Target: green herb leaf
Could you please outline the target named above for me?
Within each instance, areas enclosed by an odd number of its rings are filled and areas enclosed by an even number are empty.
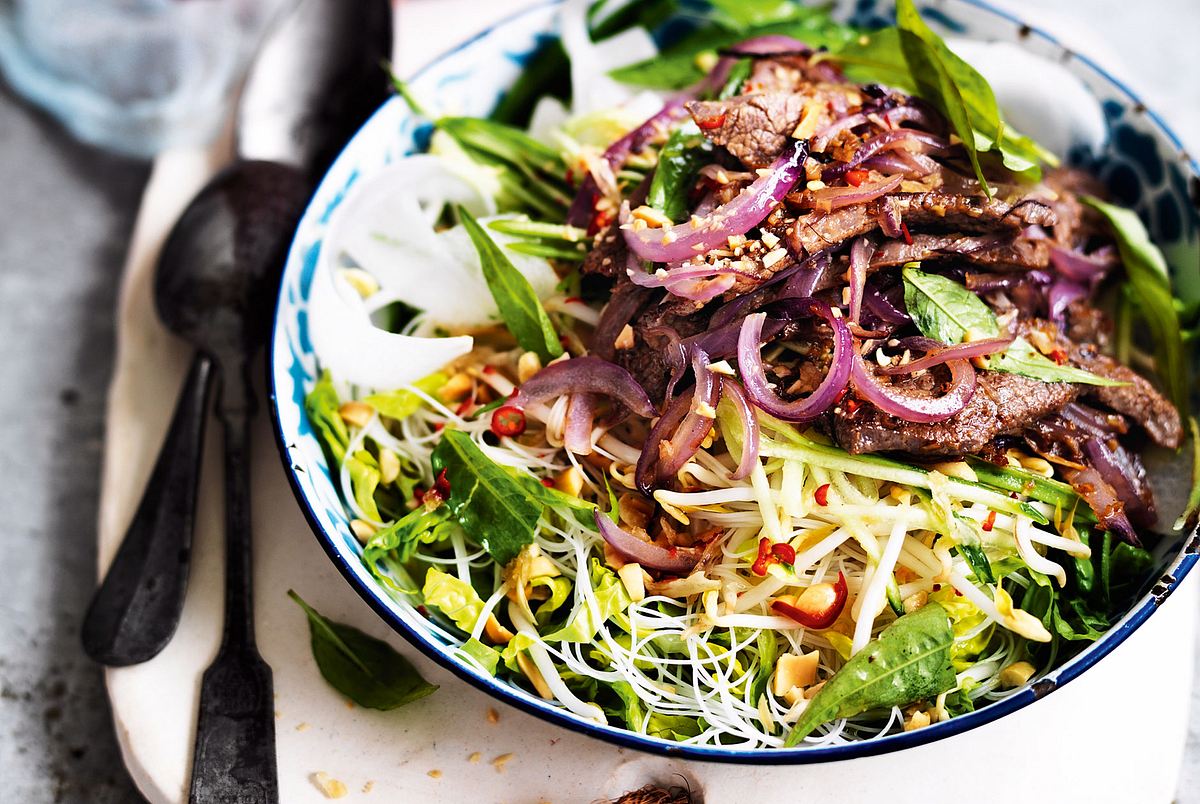
[[[951,51],[940,38],[923,21],[912,0],[897,0],[896,9],[901,48],[917,89],[917,94],[936,106],[950,123],[953,130],[959,137],[986,195],[992,196],[979,160],[975,133],[977,129],[994,142],[1001,138],[999,113],[992,90],[982,76]],[[964,98],[968,93],[976,98],[976,114],[972,115]]]
[[[824,684],[805,710],[785,741],[786,747],[794,746],[821,725],[830,721],[863,713],[873,709],[907,705],[921,699],[931,698],[955,686],[956,680],[950,652],[954,637],[946,611],[936,603],[930,603],[916,611],[899,618],[885,629],[878,638],[852,657]]]
[[[380,575],[376,565],[384,555],[393,555],[401,563],[406,562],[412,557],[412,553],[422,544],[437,544],[449,538],[452,528],[457,527],[447,506],[440,506],[431,511],[421,506],[373,534],[364,547],[363,560],[376,576]]]
[[[340,402],[328,370],[323,370],[312,391],[305,396],[305,410],[309,420],[320,441],[329,466],[333,471],[341,465],[349,439],[348,428],[339,413]]]
[[[457,212],[479,255],[485,279],[506,325],[523,349],[536,352],[545,363],[564,353],[555,329],[528,280],[521,274],[469,212],[461,206],[456,206]]]
[[[699,169],[712,160],[712,145],[702,134],[694,122],[690,121],[672,131],[659,153],[658,161],[645,202],[650,206],[661,211],[674,222],[682,221],[689,216],[688,195]]]
[[[425,681],[411,664],[385,642],[371,637],[350,626],[328,620],[311,607],[292,590],[287,594],[303,609],[309,620],[312,651],[319,669],[328,683],[359,706],[382,710],[389,710],[411,703],[436,691],[438,686]]]
[[[1059,364],[1038,352],[1023,338],[1017,337],[1002,354],[989,356],[987,363],[988,369],[1015,374],[1041,380],[1045,382],[1066,382],[1099,386],[1121,386],[1127,383],[1100,376],[1068,364]]]
[[[447,429],[432,454],[433,471],[438,473],[444,470],[450,486],[450,497],[446,504],[468,535],[480,543],[499,564],[504,565],[514,558],[526,544],[532,543],[535,528],[544,508],[516,479],[484,454],[464,432]]]
[[[1168,394],[1183,416],[1188,415],[1191,386],[1188,350],[1184,343],[1179,315],[1173,299],[1167,263],[1161,251],[1151,241],[1147,230],[1134,212],[1085,195],[1081,200],[1104,216],[1112,228],[1135,301],[1134,308],[1150,330],[1156,354],[1156,372]]]
[[[610,71],[611,77],[623,83],[659,89],[683,89],[704,78],[718,51],[749,38],[771,34],[789,35],[804,41],[813,48],[839,48],[859,35],[858,30],[833,21],[824,7],[798,8],[792,19],[753,26],[740,31],[718,23],[704,24],[674,44],[664,49],[655,57]]]
[[[586,230],[582,228],[562,224],[530,220],[527,216],[502,217],[488,223],[488,228],[501,233],[523,238],[558,243],[583,244],[588,240]]]
[[[737,61],[730,70],[724,86],[717,92],[717,100],[724,100],[742,94],[742,87],[753,71],[754,61],[748,58],[742,58]]]
[[[405,388],[390,392],[373,394],[361,400],[374,408],[382,415],[398,420],[404,419],[416,412],[425,402],[421,396]],[[437,372],[412,383],[412,387],[432,396],[445,384],[448,378],[444,372]]]
[[[964,286],[943,276],[919,271],[915,263],[903,267],[906,309],[923,335],[948,345],[960,344],[969,333],[977,337],[997,337],[999,333],[996,316],[978,296]]]
[[[996,316],[978,296],[964,286],[944,276],[922,272],[911,263],[903,269],[906,308],[923,335],[949,345],[962,343],[970,333],[974,338],[983,337],[994,338],[1000,334]],[[1022,338],[1016,338],[1002,354],[989,356],[988,369],[1016,374],[1048,382],[1068,382],[1101,386],[1123,385],[1124,383],[1099,376],[1074,366],[1058,364],[1036,351]]]
[[[1184,510],[1174,524],[1173,529],[1178,531],[1184,529],[1190,522],[1193,528],[1200,513],[1200,426],[1195,416],[1190,416],[1189,421],[1192,444],[1192,480],[1190,492]]]
[[[796,16],[798,5],[790,0],[710,0],[716,20],[727,27],[742,30],[758,25],[784,21]]]

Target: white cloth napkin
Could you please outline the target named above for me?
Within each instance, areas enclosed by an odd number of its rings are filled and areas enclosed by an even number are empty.
[[[1073,801],[1167,801],[1172,794],[1186,727],[1186,710],[1179,706],[1191,674],[1190,642],[1179,635],[1193,633],[1199,584],[1191,583],[1123,647],[1093,671],[1037,706],[947,742],[848,764],[774,768],[690,764],[621,749],[555,727],[503,706],[432,664],[387,628],[345,583],[321,550],[292,499],[264,410],[254,430],[252,469],[255,541],[256,620],[260,650],[274,670],[280,786],[283,802],[325,802],[317,774],[345,784],[350,798],[383,801],[576,802],[612,797],[651,781],[678,783],[680,775],[702,790],[710,803],[744,801],[747,789],[763,800],[923,800],[934,793],[924,780],[942,779],[946,790],[970,791],[971,800],[1006,802],[1063,791]],[[163,329],[153,312],[150,290],[156,256],[170,226],[198,188],[228,158],[227,138],[207,151],[171,151],[157,160],[131,244],[120,300],[118,353],[110,396],[99,532],[99,568],[107,568],[132,514],[160,444],[189,358],[189,350]],[[140,666],[107,671],[108,686],[123,755],[136,784],[153,804],[186,801],[200,674],[215,655],[221,631],[223,545],[219,424],[210,424],[199,499],[190,590],[177,635],[161,655]],[[321,612],[391,642],[442,690],[414,705],[388,713],[355,708],[323,682],[311,657],[305,618],[284,592],[293,587]],[[469,34],[531,2],[527,0],[410,0],[399,2],[397,64],[405,74]],[[1132,696],[1128,679],[1152,677],[1156,683]],[[1103,767],[1124,769],[1106,779]]]

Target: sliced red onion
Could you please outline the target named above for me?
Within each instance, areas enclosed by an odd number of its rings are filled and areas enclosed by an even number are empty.
[[[770,55],[780,53],[791,54],[799,52],[804,53],[809,53],[813,50],[808,44],[796,38],[782,34],[764,34],[740,42],[728,48],[727,52],[736,54],[757,55]]]
[[[835,265],[829,249],[812,254],[801,264],[799,269],[790,275],[776,296],[780,298],[797,298],[813,296],[819,291],[831,285],[834,279]]]
[[[638,265],[627,269],[627,274],[635,285],[646,288],[664,288],[672,295],[698,302],[706,302],[730,289],[740,276],[753,276],[749,272],[728,266],[720,267],[703,264],[696,266],[685,263],[669,266],[650,274],[641,269],[640,262],[635,259]]]
[[[614,342],[626,325],[630,323],[636,313],[650,301],[651,290],[636,287],[613,294],[601,312],[599,320],[590,340],[590,352],[605,359],[611,359],[615,352]]]
[[[871,312],[882,321],[897,326],[901,326],[911,323],[911,319],[903,306],[903,299],[902,286],[898,285],[888,291],[882,291],[872,283],[868,282],[864,291],[864,303]]]
[[[802,164],[807,151],[802,141],[794,141],[767,171],[731,201],[704,218],[696,219],[667,228],[648,228],[635,231],[630,224],[630,209],[628,203],[622,203],[620,218],[624,237],[631,250],[643,259],[652,262],[674,262],[705,253],[727,242],[730,236],[743,235],[763,220],[803,174]]]
[[[925,423],[944,421],[958,414],[971,399],[976,389],[975,372],[969,360],[963,359],[951,360],[946,364],[951,373],[951,387],[944,396],[934,398],[911,396],[878,379],[867,366],[862,356],[855,350],[852,356],[850,383],[856,394],[874,405],[883,412],[906,421]]]
[[[513,404],[523,407],[535,403],[542,402],[568,394],[591,393],[609,397],[621,403],[635,414],[648,418],[655,414],[655,410],[644,390],[627,370],[603,358],[587,355],[550,364],[521,385]]]
[[[1152,526],[1158,518],[1153,505],[1153,497],[1147,486],[1144,469],[1120,444],[1111,450],[1107,442],[1092,438],[1084,442],[1084,449],[1089,461],[1112,488],[1125,506],[1125,510],[1130,519],[1148,527]]]
[[[757,417],[742,387],[733,378],[721,377],[722,395],[732,403],[741,423],[743,434],[741,454],[737,468],[732,476],[735,481],[748,477],[759,457],[760,439],[760,430]]]
[[[691,345],[684,342],[676,329],[664,324],[660,324],[646,329],[646,335],[661,337],[665,339],[666,363],[671,367],[671,371],[666,390],[666,399],[673,398],[677,386],[686,371]]]
[[[952,360],[967,360],[992,354],[1002,351],[1012,343],[1012,337],[976,341],[949,346],[945,346],[930,339],[919,338],[907,339],[911,341],[929,341],[929,344],[922,344],[926,353],[923,357],[903,365],[898,365],[880,368],[881,373],[889,376],[909,374],[944,364]]]
[[[1079,251],[1053,247],[1050,251],[1050,261],[1057,271],[1065,277],[1078,283],[1091,284],[1099,281],[1117,262],[1116,254],[1110,249],[1101,249],[1090,255],[1086,255]]]
[[[850,377],[850,357],[854,354],[853,338],[844,321],[822,302],[810,298],[789,300],[809,314],[823,318],[833,331],[833,350],[829,372],[817,388],[806,398],[788,402],[776,395],[767,379],[761,356],[762,333],[766,314],[758,313],[748,316],[742,324],[738,345],[738,359],[739,369],[747,395],[754,404],[769,414],[785,421],[804,422],[813,420],[832,406],[842,394]]]
[[[843,116],[832,121],[816,131],[811,140],[812,150],[817,153],[823,153],[832,139],[842,132],[869,123],[868,116],[860,112]]]
[[[871,202],[895,190],[903,182],[903,176],[896,175],[873,182],[866,182],[857,187],[829,187],[811,192],[808,196],[814,209],[828,211]]]
[[[669,441],[669,435],[675,431],[691,408],[692,398],[687,395],[681,395],[670,401],[663,413],[651,429],[644,443],[642,451],[635,468],[635,482],[641,492],[647,496],[651,496],[654,488],[659,481],[657,472],[661,445]]]
[[[1123,416],[1113,413],[1105,413],[1077,402],[1070,402],[1058,414],[1075,426],[1101,439],[1107,440],[1128,432],[1128,423]]]
[[[881,231],[889,238],[899,238],[903,235],[901,214],[898,203],[894,197],[883,198],[878,207],[878,219]]]
[[[592,453],[593,448],[591,435],[595,420],[597,399],[593,393],[574,393],[569,396],[564,422],[564,446],[567,451],[577,455],[587,455]]]
[[[745,315],[759,308],[774,298],[812,296],[815,288],[824,286],[831,266],[829,251],[820,251],[806,258],[801,262],[779,272],[752,291],[735,297],[716,311],[710,321],[710,330],[732,323],[739,325]],[[715,354],[713,349],[709,349],[710,354]]]
[[[669,123],[687,116],[684,104],[688,97],[682,96],[668,101],[660,111],[611,145],[602,156],[614,174],[620,170],[630,154],[640,151],[648,140]],[[590,224],[597,198],[601,195],[599,186],[590,172],[580,184],[567,215],[567,223],[584,229]]]
[[[1126,541],[1135,546],[1140,546],[1140,541],[1124,509],[1123,503],[1119,500],[1116,492],[1097,469],[1089,466],[1083,469],[1067,471],[1066,478],[1072,487],[1093,511],[1102,527],[1117,534]]]
[[[900,174],[909,179],[921,179],[940,170],[941,166],[934,160],[928,156],[903,150],[897,150],[880,153],[862,162],[859,167],[863,169],[874,170],[887,174]]]
[[[949,143],[941,137],[912,129],[903,128],[880,134],[864,142],[847,162],[839,162],[826,166],[822,172],[822,180],[828,182],[842,177],[848,171],[857,167],[866,160],[883,151],[905,146],[914,146],[927,152],[936,152],[943,153],[949,150]]]
[[[692,349],[692,367],[696,382],[691,401],[691,406],[669,441],[659,443],[657,477],[660,483],[674,477],[696,453],[712,428],[715,416],[708,413],[714,412],[719,400],[720,388],[715,375],[708,369],[709,357],[700,349]]]
[[[1087,297],[1089,292],[1087,288],[1076,282],[1065,279],[1059,279],[1052,284],[1046,296],[1049,318],[1056,323],[1063,323],[1067,307],[1073,302]]]
[[[865,286],[871,253],[874,251],[874,245],[867,237],[860,237],[851,246],[849,261],[849,321],[855,324],[859,323]]]
[[[597,509],[593,514],[597,528],[607,544],[631,563],[636,563],[643,567],[682,576],[689,574],[699,562],[703,554],[703,547],[675,547],[667,548],[643,540],[623,530],[607,516]]]

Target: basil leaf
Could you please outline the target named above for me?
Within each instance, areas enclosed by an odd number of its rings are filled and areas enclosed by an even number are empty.
[[[906,705],[922,699],[931,698],[955,686],[956,679],[951,660],[951,648],[954,638],[946,611],[939,604],[931,602],[921,608],[894,621],[873,642],[852,657],[821,688],[811,701],[786,739],[785,746],[793,747],[824,723],[881,708]]]
[[[1153,242],[1141,221],[1134,212],[1084,195],[1081,200],[1104,216],[1113,231],[1134,298],[1133,309],[1137,311],[1148,327],[1153,338],[1156,355],[1156,372],[1171,399],[1183,415],[1188,415],[1191,388],[1188,349],[1184,344],[1179,316],[1172,296],[1170,276],[1164,255]]]
[[[1023,338],[1017,337],[1002,354],[989,356],[987,363],[988,369],[1020,375],[1048,382],[1066,382],[1099,386],[1119,386],[1128,384],[1123,382],[1106,378],[1067,364],[1061,365],[1038,352]]]
[[[305,410],[310,423],[317,435],[331,471],[335,471],[342,463],[349,440],[349,434],[346,424],[339,414],[340,402],[328,370],[324,370],[312,390],[305,397]]]
[[[512,560],[525,545],[532,543],[537,522],[546,508],[572,513],[580,523],[593,527],[594,505],[544,485],[536,479],[495,463],[480,450],[467,434],[457,430],[446,430],[432,454],[433,472],[437,474],[444,470],[450,486],[450,497],[446,505],[457,522],[503,566]]]
[[[723,25],[740,30],[744,30],[752,26],[787,20],[794,16],[798,6],[791,0],[709,0],[714,12],[714,18]]]
[[[724,100],[742,94],[743,86],[752,73],[754,64],[753,60],[748,58],[738,59],[731,69],[724,85],[715,96],[719,100]]]
[[[969,333],[979,337],[995,338],[999,335],[996,316],[978,296],[964,286],[946,277],[921,271],[912,263],[903,268],[906,309],[923,335],[948,345],[960,344]]]
[[[715,57],[718,51],[750,38],[772,34],[781,34],[798,38],[814,48],[839,48],[859,35],[858,30],[831,20],[825,7],[805,8],[797,7],[789,20],[756,25],[740,30],[716,23],[704,24],[654,57],[609,71],[609,76],[623,83],[659,89],[683,89],[703,79],[707,71],[701,65],[705,63],[705,56]]]
[[[456,206],[457,213],[479,256],[485,279],[505,323],[522,348],[537,353],[545,363],[563,354],[563,348],[550,320],[528,280],[516,268],[470,213],[461,206]]]
[[[684,220],[689,216],[688,195],[699,169],[712,160],[712,146],[693,121],[673,130],[661,149],[646,200],[648,205],[661,211],[675,223]]]
[[[524,127],[528,124],[538,101],[543,97],[553,97],[566,102],[570,100],[571,92],[569,59],[560,37],[546,38],[524,65],[517,79],[504,94],[489,116],[491,120],[508,125]]]
[[[918,94],[939,109],[960,139],[985,194],[992,197],[979,160],[975,130],[979,129],[994,142],[999,140],[1001,135],[999,114],[991,88],[978,73],[950,50],[941,39],[924,23],[912,0],[897,0],[896,11],[901,49],[914,79]],[[964,98],[970,92],[977,97],[977,114],[973,116]]]
[[[841,64],[846,78],[853,82],[862,84],[878,82],[910,94],[916,94],[917,89],[901,48],[900,31],[893,26],[863,34],[853,39],[835,52],[820,55]]]
[[[328,683],[359,706],[382,710],[390,710],[411,703],[436,691],[438,686],[425,681],[413,666],[387,643],[369,636],[350,626],[328,620],[311,607],[292,589],[287,594],[303,609],[309,620],[312,652],[321,673]]]
[[[995,315],[977,295],[962,285],[943,276],[922,272],[911,263],[903,269],[906,308],[923,335],[949,345],[961,344],[969,335],[993,338],[1000,334]],[[1016,338],[1003,353],[989,356],[987,369],[1020,375],[1048,382],[1067,382],[1100,386],[1119,386],[1125,383],[1102,377],[1077,367],[1058,364],[1038,352],[1024,338]]]

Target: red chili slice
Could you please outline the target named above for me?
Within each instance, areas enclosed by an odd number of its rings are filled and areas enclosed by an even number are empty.
[[[900,227],[904,239],[906,244],[911,245],[913,244],[913,239],[910,233],[906,224],[902,222]]]
[[[845,175],[846,180],[848,184],[854,187],[859,187],[869,176],[869,171],[865,170],[857,169],[848,171]]]
[[[992,510],[988,514],[982,524],[982,530],[986,532],[992,531],[997,515],[996,511]]]
[[[491,422],[491,430],[495,435],[503,437],[515,437],[520,435],[525,431],[527,424],[525,414],[520,407],[513,405],[503,405],[493,412]]]
[[[787,617],[807,628],[821,630],[828,628],[834,624],[844,609],[848,596],[848,587],[843,573],[839,572],[838,580],[835,584],[822,583],[809,588],[802,593],[795,606],[779,600],[772,601],[771,606],[772,611]],[[820,587],[831,587],[834,597],[817,611],[803,605],[805,594],[809,594],[811,590],[816,591]],[[819,593],[824,594],[826,590],[821,588]]]
[[[826,483],[817,488],[814,492],[814,498],[818,505],[825,506],[828,504],[828,495],[830,484]]]
[[[719,128],[725,123],[727,115],[723,111],[722,113],[696,121],[699,128],[703,130],[707,131]]]
[[[794,547],[787,543],[777,543],[771,546],[772,555],[777,559],[782,562],[790,565],[795,563],[796,553]]]
[[[751,571],[758,576],[765,576],[767,572],[767,568],[772,558],[771,546],[771,542],[769,538],[764,537],[760,539],[758,547],[758,554],[756,559],[751,568]]]

